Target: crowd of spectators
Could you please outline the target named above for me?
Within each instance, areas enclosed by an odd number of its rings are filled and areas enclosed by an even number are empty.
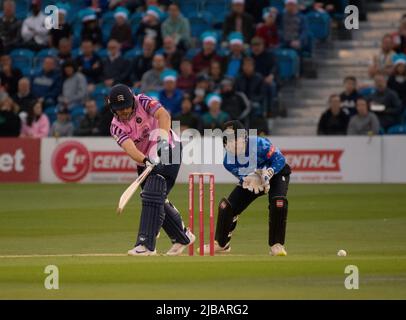
[[[344,12],[340,1],[309,1],[285,0],[281,8],[271,7],[269,0],[218,0],[227,5],[224,19],[197,33],[187,12],[181,9],[185,1],[155,0],[105,0],[61,1],[55,4],[58,8],[58,28],[46,28],[46,16],[43,10],[48,1],[34,0],[28,1],[28,13],[24,16],[15,11],[21,1],[3,0],[0,21],[0,136],[29,136],[36,137],[81,135],[108,135],[112,116],[105,104],[105,97],[112,86],[118,83],[128,84],[136,94],[144,93],[160,100],[174,118],[180,120],[182,128],[194,128],[201,131],[205,128],[217,128],[230,119],[240,119],[247,127],[259,129],[260,133],[268,134],[267,118],[277,114],[276,100],[281,83],[279,77],[278,62],[273,50],[280,48],[296,51],[299,56],[309,49],[310,34],[305,13],[316,11],[333,16],[338,12]],[[209,12],[214,19],[222,12]]]
[[[368,70],[368,74],[374,80],[374,86],[370,87],[357,83],[357,79],[350,75],[344,79],[344,90],[340,95],[334,94],[329,97],[329,107],[321,116],[318,127],[318,135],[364,135],[405,132],[403,128],[406,123],[406,13],[401,18],[398,31],[389,34],[385,34],[382,39],[380,48],[374,56]]]

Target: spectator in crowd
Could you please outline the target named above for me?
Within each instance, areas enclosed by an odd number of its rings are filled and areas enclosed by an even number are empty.
[[[350,116],[356,114],[356,108],[355,108],[357,100],[360,96],[357,89],[357,79],[353,76],[347,76],[344,80],[344,90],[340,95],[341,106],[344,111],[345,112]]]
[[[111,87],[118,83],[123,83],[127,84],[129,76],[130,70],[128,61],[121,56],[120,49],[120,44],[115,40],[110,40],[107,45],[108,56],[102,60],[102,71],[103,69],[102,79],[106,87]]]
[[[31,8],[32,14],[26,18],[23,22],[21,31],[21,35],[25,46],[33,50],[39,50],[45,48],[48,44],[48,31],[45,26],[45,15],[41,11],[41,0],[31,0]]]
[[[94,100],[88,100],[85,105],[86,111],[84,118],[80,121],[79,126],[75,132],[75,136],[100,136],[100,127],[101,117],[98,111],[96,103]]]
[[[141,90],[142,92],[153,91],[159,91],[163,88],[163,84],[162,80],[161,75],[165,68],[165,60],[163,55],[161,54],[155,54],[153,58],[152,67],[152,69],[148,71],[142,76],[141,83]]]
[[[209,77],[205,74],[202,74],[197,77],[196,87],[193,93],[193,102],[194,108],[196,113],[202,114],[208,110],[207,107],[205,98],[210,92],[210,81]]]
[[[63,79],[62,92],[58,99],[60,105],[64,108],[70,110],[76,106],[81,105],[84,103],[87,93],[87,82],[85,77],[82,73],[77,71],[77,67],[74,61],[68,59],[62,66],[63,75]]]
[[[19,112],[22,113],[28,113],[35,103],[37,99],[35,97],[32,93],[31,90],[31,86],[30,81],[28,78],[24,77],[19,80],[18,84],[18,88],[17,92],[13,97],[14,102],[19,106]]]
[[[50,136],[55,137],[68,137],[73,136],[74,131],[74,127],[72,122],[70,120],[69,110],[63,108],[59,109],[57,114],[57,118],[55,122],[53,122],[50,133]]]
[[[15,95],[17,91],[18,81],[21,79],[22,75],[21,71],[17,68],[13,68],[12,64],[12,60],[10,56],[6,55],[0,57],[0,65],[1,66],[0,73],[1,82],[5,89],[8,93],[11,96]]]
[[[68,38],[64,38],[59,41],[58,50],[58,52],[57,56],[59,61],[59,64],[62,66],[65,62],[65,61],[73,59],[72,58],[72,40]]]
[[[159,100],[171,115],[177,115],[181,110],[181,105],[183,97],[183,93],[180,89],[176,88],[177,74],[176,70],[168,69],[161,73],[161,76],[163,84],[163,89],[159,93]]]
[[[50,37],[50,41],[49,46],[55,48],[59,48],[59,44],[60,40],[65,38],[71,40],[72,34],[72,30],[70,25],[66,20],[67,15],[70,8],[68,4],[66,3],[62,3],[58,4],[58,21],[59,25],[58,28],[52,28],[49,33]]]
[[[114,13],[115,22],[111,30],[110,39],[114,39],[120,43],[122,50],[129,50],[132,46],[132,32],[131,27],[128,21],[129,12],[126,8],[122,7],[117,7]]]
[[[228,36],[233,32],[239,32],[243,35],[244,43],[250,43],[251,40],[255,33],[255,24],[254,19],[249,13],[245,12],[244,7],[244,0],[232,0],[232,6],[231,13],[227,16],[223,25],[223,35],[224,39],[228,39]]]
[[[210,79],[210,90],[214,92],[219,92],[220,90],[220,85],[222,81],[224,78],[224,76],[221,64],[219,61],[213,60],[211,62],[209,70],[208,75]]]
[[[235,86],[236,91],[244,93],[251,102],[252,109],[251,114],[257,116],[264,116],[265,111],[266,99],[266,91],[265,82],[263,78],[260,74],[255,72],[255,60],[251,57],[245,57],[243,61],[242,67],[242,71],[236,79]]]
[[[375,112],[379,119],[382,128],[386,130],[390,127],[394,125],[399,124],[401,120],[402,109],[402,105],[397,93],[387,87],[386,74],[382,72],[378,72],[374,77],[375,85],[375,91],[370,97],[370,107],[371,111]]]
[[[55,106],[62,87],[61,75],[57,68],[55,58],[51,57],[46,57],[43,62],[42,70],[33,75],[31,82],[32,84],[32,91],[35,97],[44,99],[44,108],[51,106]]]
[[[406,55],[402,54],[395,57],[394,68],[393,72],[389,78],[388,83],[388,88],[396,92],[400,99],[404,108],[406,107]]]
[[[159,49],[162,45],[161,23],[162,11],[156,6],[149,6],[139,26],[135,35],[137,42],[142,42],[145,36],[148,36],[154,38]]]
[[[193,106],[192,102],[189,97],[184,97],[182,101],[181,108],[181,113],[177,115],[172,118],[174,121],[179,121],[180,123],[180,128],[181,132],[182,132],[187,129],[193,129],[197,130],[201,133],[201,122],[199,117],[194,113],[193,112]]]
[[[193,68],[192,61],[188,59],[183,59],[180,65],[180,73],[177,80],[177,87],[183,91],[183,92],[191,95],[196,84],[196,77],[193,71]]]
[[[222,63],[222,59],[216,52],[216,47],[217,41],[216,34],[212,32],[207,31],[202,34],[202,50],[193,58],[193,62],[194,70],[196,74],[207,72],[209,68],[210,64],[212,60],[216,60]]]
[[[12,50],[20,46],[21,42],[21,21],[17,20],[15,13],[15,2],[11,0],[5,0],[3,3],[3,15],[0,19],[0,55],[7,54]]]
[[[91,40],[95,46],[95,50],[97,50],[103,46],[103,40],[102,31],[98,23],[96,12],[90,8],[85,9],[81,10],[80,14],[82,22],[81,40]]]
[[[141,84],[141,79],[144,73],[145,73],[152,68],[152,63],[156,48],[156,43],[154,38],[146,36],[143,41],[142,53],[138,55],[133,59],[131,69],[132,67],[131,76],[131,80],[134,88],[139,88]]]
[[[264,10],[268,7],[270,3],[269,0],[245,0],[245,12],[249,13],[254,19],[255,24],[259,24],[262,21],[263,15]]]
[[[21,122],[20,117],[16,114],[15,109],[16,107],[11,98],[7,97],[0,101],[0,137],[18,137],[20,134],[21,126]],[[0,90],[4,90],[3,89],[0,88]]]
[[[25,118],[22,122],[21,135],[19,136],[23,137],[38,138],[43,138],[48,136],[50,129],[50,123],[48,118],[43,112],[42,100],[38,99],[30,110]]]
[[[167,68],[176,69],[174,70],[179,71],[180,64],[183,58],[183,53],[179,50],[177,49],[175,41],[171,36],[168,36],[164,38],[163,45],[163,52],[165,59]]]
[[[317,133],[320,135],[346,135],[348,123],[349,119],[346,113],[342,110],[340,98],[338,94],[334,94],[329,97],[329,108],[322,115],[319,121]]]
[[[266,50],[263,38],[258,37],[254,37],[251,42],[251,56],[255,62],[255,71],[263,76],[266,82],[270,85],[275,84],[276,76],[276,65],[274,57],[272,53]]]
[[[191,34],[189,20],[187,19],[181,14],[179,6],[177,3],[171,3],[168,8],[168,17],[162,24],[162,35],[164,38],[170,36],[175,40],[175,45],[179,48],[185,51],[189,47]]]
[[[94,46],[92,41],[88,39],[89,40],[83,40],[81,44],[81,52],[76,59],[76,65],[78,66],[78,70],[83,74],[84,74],[88,83],[94,85],[101,81],[102,71],[102,61],[98,54],[94,50]]]
[[[109,0],[85,0],[84,2],[86,6],[92,9],[96,13],[99,15],[100,15],[106,11],[109,7]]]
[[[248,117],[250,110],[250,103],[244,93],[234,91],[234,84],[232,78],[225,78],[221,83],[221,96],[222,100],[221,109],[230,115],[231,120],[239,120],[242,122],[247,124]]]
[[[262,38],[265,44],[265,48],[276,48],[279,44],[279,38],[277,26],[276,22],[277,16],[277,10],[274,8],[267,8],[264,10],[263,17],[264,23],[259,24],[256,29],[256,37]]]
[[[404,16],[403,16],[400,23],[398,32],[394,33],[393,36],[394,49],[395,49],[397,53],[401,53],[406,54],[406,17]]]
[[[225,122],[230,121],[230,116],[225,112],[221,110],[221,106],[222,100],[220,95],[212,93],[208,95],[206,99],[206,103],[209,109],[209,111],[203,114],[202,118],[203,128],[206,129],[222,129]]]
[[[380,52],[373,56],[372,63],[369,68],[369,74],[372,79],[378,72],[384,72],[388,76],[391,74],[393,66],[393,56],[396,54],[393,50],[393,41],[391,35],[386,34],[382,39]]]
[[[236,77],[240,70],[243,58],[246,56],[244,52],[244,46],[243,37],[241,33],[237,32],[234,32],[229,35],[229,41],[230,53],[227,58],[226,63],[226,70],[225,75],[231,77]]]
[[[282,46],[286,48],[290,48],[295,50],[299,52],[305,47],[307,43],[308,33],[308,29],[305,17],[299,12],[298,4],[298,0],[285,0],[285,11],[282,16]]]
[[[351,117],[348,125],[347,134],[350,135],[371,135],[375,134],[375,135],[379,133],[380,126],[378,118],[374,113],[369,111],[369,104],[367,100],[363,97],[359,97],[356,102],[356,107],[357,113]]]

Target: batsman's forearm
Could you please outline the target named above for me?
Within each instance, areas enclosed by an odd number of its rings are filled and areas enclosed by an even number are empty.
[[[121,146],[125,151],[132,159],[138,163],[142,163],[146,156],[140,151],[137,148],[134,143],[131,139],[126,139],[121,145]]]
[[[160,108],[155,114],[156,119],[158,120],[158,124],[161,132],[160,133],[162,138],[168,139],[171,126],[171,118],[169,114],[164,108]]]

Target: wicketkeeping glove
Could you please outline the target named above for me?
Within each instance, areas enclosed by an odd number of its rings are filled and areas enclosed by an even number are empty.
[[[261,181],[261,183],[264,189],[264,192],[267,193],[269,192],[270,186],[270,181],[272,178],[274,174],[274,170],[271,168],[267,168],[269,169],[263,168],[265,169],[258,169],[254,172],[260,177]]]
[[[264,191],[264,189],[260,176],[254,172],[255,173],[252,173],[243,178],[243,181],[242,186],[244,189],[248,189],[248,190],[257,194]]]

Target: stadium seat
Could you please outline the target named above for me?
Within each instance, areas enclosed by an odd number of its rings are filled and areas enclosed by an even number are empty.
[[[108,52],[106,48],[102,48],[98,50],[97,49],[97,54],[98,54],[101,59],[102,57],[102,59],[107,57],[108,56]]]
[[[359,94],[362,96],[367,98],[373,94],[374,94],[375,90],[375,88],[373,87],[364,87],[366,88],[362,88],[358,90]]]
[[[26,18],[28,15],[29,10],[28,1],[24,0],[18,0],[14,3],[16,3],[16,17],[18,20],[22,20]]]
[[[53,107],[49,107],[44,110],[45,115],[47,116],[51,124],[56,120],[57,116],[57,107],[55,106],[51,106]]]
[[[105,100],[108,95],[110,90],[108,87],[102,86],[97,86],[91,95],[91,98],[95,100],[99,111],[103,110],[105,104]]]
[[[214,23],[222,23],[225,19],[226,16],[228,12],[228,6],[229,2],[225,0],[207,0],[205,1],[204,2],[203,9],[205,12],[209,12],[214,18],[213,24]]]
[[[85,107],[82,105],[78,105],[74,107],[73,107],[70,112],[72,122],[75,128],[78,128],[81,121],[85,114]]]
[[[276,59],[281,80],[287,80],[291,79],[295,77],[299,74],[299,63],[300,63],[298,55],[296,51],[291,49],[277,49],[273,51],[273,53]]]
[[[406,125],[396,125],[391,127],[387,130],[387,134],[406,134]]]
[[[201,4],[199,0],[181,0],[179,1],[180,9],[181,11],[184,16],[188,18],[191,16],[195,16],[196,15],[200,12],[201,8]]]
[[[103,14],[102,19],[102,30],[103,42],[106,44],[110,36],[112,28],[115,22],[114,13],[115,12],[110,11]]]
[[[277,8],[280,13],[284,11],[285,4],[285,0],[271,0],[270,2],[270,6],[273,7]]]
[[[189,19],[190,24],[192,37],[200,38],[201,34],[210,29],[211,29],[211,16],[210,14],[206,12],[205,14],[201,14],[190,16]]]
[[[306,15],[311,36],[316,39],[319,40],[325,40],[329,37],[331,26],[331,20],[329,14],[322,12],[313,11]]]
[[[81,53],[81,49],[79,48],[74,48],[76,49],[72,49],[71,54],[72,52],[72,56],[75,60]]]
[[[123,57],[128,60],[131,60],[142,53],[142,49],[138,48],[133,48],[133,49],[126,51]]]
[[[13,66],[20,69],[22,73],[26,76],[29,75],[32,67],[35,54],[34,52],[28,49],[14,49],[10,54],[11,57],[13,62]]]

